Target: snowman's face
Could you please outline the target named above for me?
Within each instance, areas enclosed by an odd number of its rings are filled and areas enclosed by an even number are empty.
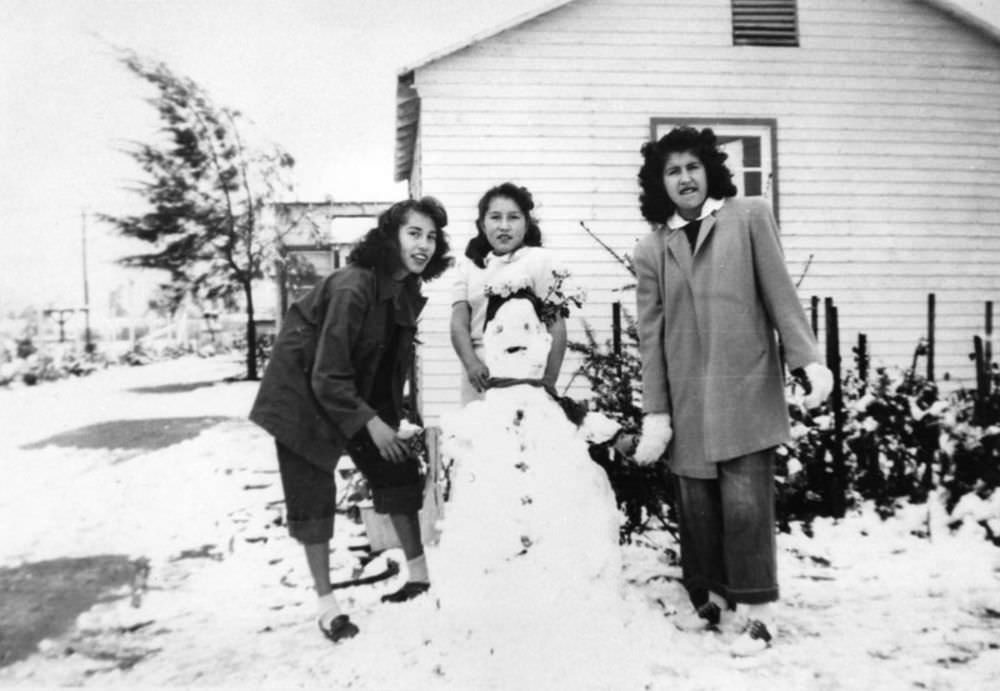
[[[497,311],[495,316],[487,325],[484,335],[485,363],[489,369],[491,377],[527,379],[540,379],[543,375],[551,344],[551,337],[537,316],[529,301],[524,299],[513,299],[504,303]]]

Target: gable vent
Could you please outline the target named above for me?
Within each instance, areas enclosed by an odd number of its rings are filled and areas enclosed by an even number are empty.
[[[798,46],[797,23],[797,0],[732,0],[733,45],[775,46]]]

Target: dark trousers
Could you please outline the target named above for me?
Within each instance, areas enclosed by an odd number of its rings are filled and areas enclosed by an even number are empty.
[[[676,476],[676,494],[680,533],[682,572],[685,586],[693,603],[698,606],[707,600],[709,591],[715,592],[733,603],[759,604],[777,600],[779,595],[777,579],[773,448],[717,463],[718,478],[701,479]]]
[[[304,544],[328,542],[332,538],[336,505],[336,489],[334,475],[279,442],[275,443],[285,499],[287,523],[291,537]],[[422,507],[424,482],[419,460],[412,456],[398,464],[382,458],[366,430],[362,430],[348,445],[346,450],[368,483],[376,513],[409,514],[417,513]]]

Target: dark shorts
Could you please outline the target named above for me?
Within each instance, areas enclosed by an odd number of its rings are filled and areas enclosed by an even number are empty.
[[[276,442],[279,469],[285,498],[286,516],[290,536],[304,544],[326,543],[332,538],[336,501],[335,476],[279,442]],[[422,506],[424,481],[418,459],[410,458],[401,463],[393,463],[382,458],[365,429],[348,443],[346,451],[369,484],[376,513],[413,514],[418,512]]]

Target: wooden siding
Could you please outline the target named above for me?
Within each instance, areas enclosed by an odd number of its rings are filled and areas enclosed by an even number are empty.
[[[561,254],[588,289],[588,304],[570,323],[570,338],[582,337],[581,317],[607,336],[610,328],[610,303],[618,298],[634,313],[634,293],[619,291],[632,277],[579,228],[582,220],[620,253],[628,253],[647,228],[638,211],[636,177],[651,118],[774,118],[777,122],[777,161],[783,241],[791,274],[798,279],[812,256],[800,289],[801,298],[833,296],[839,308],[845,363],[859,331],[867,333],[875,363],[905,366],[926,329],[926,293],[937,293],[937,372],[969,386],[975,379],[968,359],[973,335],[983,329],[983,301],[1000,299],[1000,45],[918,0],[800,0],[798,48],[733,46],[729,0],[580,0],[415,70],[414,83],[420,98],[418,188],[446,203],[456,256],[474,231],[475,202],[487,188],[509,178],[532,189],[546,244]],[[429,302],[421,324],[424,408],[429,420],[457,403],[459,368],[448,341],[450,275],[428,286]],[[559,387],[570,382],[576,361],[568,356]]]

